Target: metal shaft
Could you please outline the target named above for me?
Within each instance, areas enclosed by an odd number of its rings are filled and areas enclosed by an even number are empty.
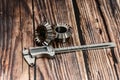
[[[55,50],[55,53],[70,52],[71,51],[81,50],[85,50],[98,49],[110,48],[114,48],[115,47],[115,43],[111,42],[112,43],[105,43],[95,44],[85,45],[77,46],[67,47],[61,48],[57,48],[53,49]]]

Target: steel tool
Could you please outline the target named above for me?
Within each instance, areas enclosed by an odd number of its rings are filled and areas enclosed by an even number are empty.
[[[31,66],[33,66],[35,63],[35,59],[42,57],[52,57],[56,54],[61,53],[72,52],[70,51],[84,50],[98,49],[113,48],[115,47],[115,43],[111,42],[110,43],[106,43],[94,44],[88,45],[74,46],[69,47],[57,48],[53,48],[52,46],[48,46],[36,47],[31,47],[28,49],[24,49],[23,51],[23,55],[27,63]]]

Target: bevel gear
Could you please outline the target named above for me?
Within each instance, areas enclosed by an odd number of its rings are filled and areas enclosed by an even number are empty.
[[[51,41],[55,40],[54,39],[64,42],[66,42],[68,38],[70,38],[72,35],[72,29],[69,25],[65,24],[60,24],[54,25],[52,28],[52,25],[51,25],[47,22],[44,23],[39,25],[38,26],[35,32],[35,41],[37,45],[45,45],[43,46],[48,45],[49,45]]]
[[[35,32],[35,41],[37,45],[49,45],[52,40],[54,40],[55,36],[54,32],[53,31],[52,25],[51,25],[47,22],[44,23],[39,25],[38,26]]]
[[[62,40],[62,42],[66,42],[68,38],[70,38],[72,35],[72,27],[68,26],[70,25],[64,24],[57,24],[54,30],[55,34],[55,38],[59,40]]]

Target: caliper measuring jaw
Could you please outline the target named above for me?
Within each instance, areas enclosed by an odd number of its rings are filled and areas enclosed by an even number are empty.
[[[33,66],[34,66],[36,58],[32,57],[29,53],[29,50],[27,49],[23,49],[23,53],[22,51],[23,55],[23,56],[25,60],[28,64],[28,65]]]
[[[45,57],[54,57],[55,53],[57,54],[58,53],[62,53],[74,51],[81,50],[87,50],[98,49],[113,48],[115,47],[115,43],[111,42],[107,43],[103,43],[97,44],[84,45],[78,46],[65,47],[59,48],[53,48],[52,46],[48,46],[34,47],[30,47],[29,49],[25,49],[23,50],[23,54],[24,58],[26,61],[30,66],[34,66],[35,64],[36,58]]]
[[[52,46],[42,46],[40,47],[31,47],[28,49],[23,49],[23,56],[25,60],[30,66],[34,66],[35,64],[36,58],[45,57],[53,57],[55,54],[55,52]]]

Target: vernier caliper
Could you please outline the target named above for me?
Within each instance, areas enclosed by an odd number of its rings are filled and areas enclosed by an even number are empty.
[[[34,66],[35,62],[35,59],[42,57],[49,57],[47,56],[51,57],[55,56],[55,54],[61,53],[65,53],[73,51],[81,50],[85,50],[98,49],[113,48],[115,47],[115,43],[111,42],[110,43],[106,43],[94,44],[88,45],[74,46],[69,47],[57,48],[53,48],[52,46],[48,46],[36,47],[30,47],[29,49],[25,49],[23,50],[23,54],[24,58],[26,61],[30,66]]]

